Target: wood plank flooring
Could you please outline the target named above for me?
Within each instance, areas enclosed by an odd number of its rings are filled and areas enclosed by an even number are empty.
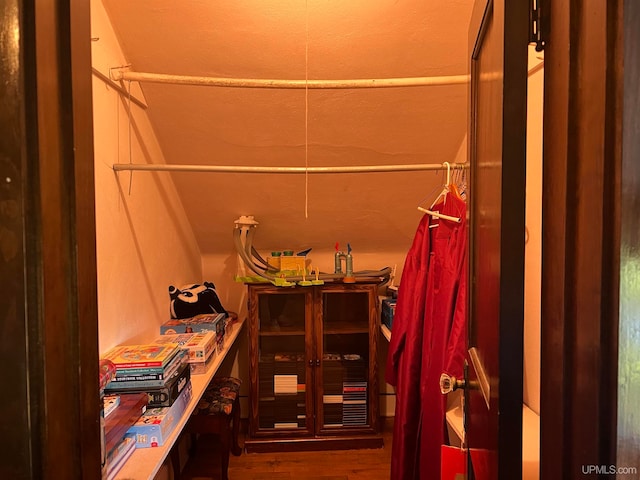
[[[384,445],[382,449],[348,450],[309,452],[258,453],[247,454],[245,451],[240,457],[231,456],[229,466],[229,480],[389,480],[392,434],[392,422],[386,422],[383,433]],[[219,463],[216,442],[202,437],[199,441],[195,456],[190,459],[182,473],[182,480],[220,480]]]

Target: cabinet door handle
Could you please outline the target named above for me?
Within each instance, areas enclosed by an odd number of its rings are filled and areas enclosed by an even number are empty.
[[[316,359],[316,366],[319,367],[320,365],[320,359]]]
[[[309,366],[312,367],[313,367],[313,359],[309,359],[308,362]]]

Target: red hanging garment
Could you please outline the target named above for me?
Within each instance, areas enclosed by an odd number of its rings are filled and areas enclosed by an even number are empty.
[[[429,479],[436,480],[440,479],[440,449],[446,440],[445,417],[446,397],[440,393],[439,382],[440,375],[445,372],[457,377],[461,377],[466,348],[467,258],[467,238],[466,203],[453,195],[448,195],[446,201],[432,208],[440,213],[462,219],[460,223],[424,215],[406,259],[398,294],[398,298],[387,362],[386,381],[396,387],[396,406],[391,466],[391,480]],[[429,224],[438,224],[436,228],[429,228]]]
[[[410,480],[415,478],[417,462],[417,447],[420,405],[420,381],[422,330],[422,323],[426,294],[426,284],[430,245],[429,238],[430,215],[424,215],[420,222],[412,245],[407,255],[400,283],[389,348],[385,375],[387,383],[396,387],[396,399],[391,464],[391,480]]]

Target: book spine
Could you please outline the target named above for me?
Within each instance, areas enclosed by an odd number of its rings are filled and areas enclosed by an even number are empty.
[[[145,367],[143,368],[119,368],[116,372],[116,379],[120,376],[126,376],[143,375],[163,373],[163,367]]]
[[[161,373],[156,374],[149,374],[129,375],[125,375],[117,377],[111,381],[109,385],[119,384],[124,383],[142,381],[146,381],[153,380],[164,381],[165,375]]]
[[[123,369],[138,368],[157,367],[161,368],[163,366],[163,362],[159,360],[154,360],[150,361],[146,361],[126,362],[120,362],[116,363],[116,367],[120,370]]]
[[[166,384],[165,380],[133,380],[129,381],[112,382],[106,387],[105,392],[108,393],[121,393],[126,390],[130,390],[132,392],[136,392],[143,391],[148,388],[155,388],[162,387]]]

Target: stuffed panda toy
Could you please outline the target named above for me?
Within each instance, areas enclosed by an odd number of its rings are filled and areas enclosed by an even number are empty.
[[[223,307],[216,292],[214,284],[210,282],[204,282],[204,284],[192,284],[184,286],[179,289],[172,285],[169,287],[171,319],[181,319],[190,318],[200,314],[223,313],[227,316],[227,312]]]

